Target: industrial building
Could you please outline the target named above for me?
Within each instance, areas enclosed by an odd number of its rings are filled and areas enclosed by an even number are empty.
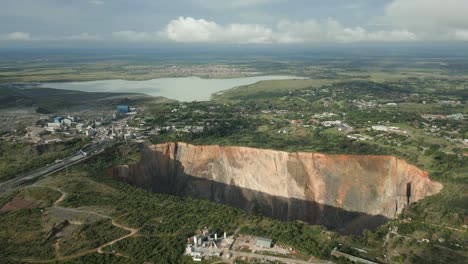
[[[200,230],[199,234],[192,237],[187,238],[187,244],[185,254],[191,256],[194,261],[200,261],[204,259],[204,258],[219,257],[222,255],[223,251],[227,249],[231,246],[234,241],[232,238],[228,238],[225,231],[223,237],[219,238],[216,232],[211,232],[206,228],[201,230]]]
[[[64,118],[62,116],[58,116],[54,118],[54,122],[57,123],[61,123],[61,122]]]
[[[264,238],[257,238],[255,245],[258,247],[267,248],[271,248],[273,243],[273,240],[272,239]]]
[[[82,123],[78,123],[76,126],[76,129],[80,132],[82,132],[85,126],[86,125]]]
[[[63,124],[67,126],[71,126],[73,122],[71,119],[66,118],[65,117],[62,121]]]
[[[61,123],[53,122],[55,123],[47,123],[47,127],[46,130],[50,132],[55,132],[55,130],[59,130],[63,128],[62,127]]]
[[[130,111],[130,107],[125,105],[121,105],[117,106],[117,112],[120,113],[129,113]]]

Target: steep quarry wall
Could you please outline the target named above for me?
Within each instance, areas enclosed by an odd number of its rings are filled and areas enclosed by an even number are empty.
[[[260,213],[283,220],[301,220],[314,224],[322,224],[335,229],[350,232],[354,232],[381,224],[388,218],[394,218],[407,204],[439,192],[442,188],[441,184],[429,180],[428,173],[395,157],[389,156],[349,155],[329,155],[317,153],[297,153],[242,147],[196,146],[184,143],[165,143],[145,147],[142,151],[141,160],[138,164],[113,167],[111,173],[114,177],[149,191],[192,196],[239,207],[251,212]]]

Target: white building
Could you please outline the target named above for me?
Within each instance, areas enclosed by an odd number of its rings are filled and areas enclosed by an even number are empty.
[[[385,131],[385,132],[389,131],[389,128],[387,126],[381,125],[376,125],[372,126],[372,129],[378,131]]]
[[[312,117],[319,118],[329,118],[337,115],[333,113],[323,112],[325,113],[318,114],[314,114],[314,116]]]
[[[54,143],[62,142],[62,140],[58,138],[50,138],[52,139],[48,139],[44,141],[46,145],[47,144]]]
[[[47,127],[56,129],[60,129],[62,127],[60,123],[56,123],[55,122],[51,123],[47,123]]]
[[[128,133],[124,135],[124,139],[127,140],[129,140],[133,138],[133,133]]]
[[[62,120],[62,124],[69,126],[71,126],[71,125],[73,121],[70,119],[66,118]]]
[[[93,137],[96,133],[96,131],[90,126],[88,126],[85,131],[85,135],[89,137]]]
[[[374,125],[376,126],[372,126],[372,129],[377,131],[392,132],[398,132],[406,134],[407,132],[408,131],[402,130],[401,131],[399,127],[392,126],[378,125]]]
[[[191,130],[192,133],[203,133],[204,129],[204,127],[200,126],[196,126],[198,127],[192,127]]]
[[[81,132],[83,131],[85,125],[83,123],[79,123],[76,125],[76,129]]]
[[[342,122],[338,120],[334,121],[323,121],[321,124],[322,126],[327,127],[337,126],[342,124]]]

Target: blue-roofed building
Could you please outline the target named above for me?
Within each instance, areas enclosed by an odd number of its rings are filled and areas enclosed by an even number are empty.
[[[60,116],[58,116],[54,118],[54,122],[57,123],[61,123],[61,122],[64,118]]]
[[[128,106],[123,105],[119,105],[118,107],[117,105],[117,112],[122,113],[126,113],[130,112],[130,107]]]

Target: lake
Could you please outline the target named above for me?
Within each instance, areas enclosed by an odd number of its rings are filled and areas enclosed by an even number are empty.
[[[106,80],[78,82],[44,83],[41,87],[71,90],[75,90],[87,92],[121,92],[142,93],[153,96],[160,96],[181,101],[205,101],[209,100],[212,94],[232,88],[252,84],[260,81],[269,80],[300,79],[305,78],[292,76],[257,76],[255,77],[250,77],[226,79],[204,79],[197,77],[169,78],[161,78],[143,81],[113,80]]]

